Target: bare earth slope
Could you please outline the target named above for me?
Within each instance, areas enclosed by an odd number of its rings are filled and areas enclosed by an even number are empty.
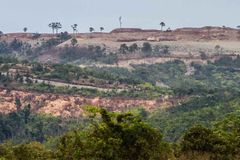
[[[129,45],[136,43],[140,46],[145,42],[151,42],[152,45],[168,45],[172,54],[183,54],[181,55],[197,54],[201,51],[209,54],[213,54],[216,52],[215,48],[217,45],[221,47],[225,54],[240,54],[240,31],[237,29],[222,27],[204,27],[202,28],[182,28],[171,31],[167,31],[163,32],[158,30],[145,30],[133,28],[128,28],[116,29],[109,33],[101,33],[97,32],[91,33],[78,33],[76,37],[78,41],[78,47],[86,47],[90,45],[96,45],[104,47],[108,52],[114,52],[118,50],[121,44],[125,43]],[[34,34],[30,33],[12,33],[10,34],[6,34],[0,37],[0,41],[11,41],[16,38],[29,43],[35,46],[43,41],[54,37],[54,34],[41,34],[39,38],[35,39],[33,37]],[[57,53],[54,51],[50,51],[39,55],[38,61],[45,62],[49,60],[53,62],[59,62]],[[60,48],[66,45],[71,45],[71,39],[58,45]]]
[[[117,98],[98,98],[100,97],[91,98],[83,97],[75,95],[75,96],[70,95],[48,94],[43,94],[34,92],[30,92],[13,90],[9,92],[3,89],[0,89],[0,113],[8,113],[16,110],[15,102],[16,98],[20,99],[22,106],[22,108],[27,105],[30,104],[34,112],[47,114],[51,114],[54,116],[59,116],[64,118],[69,117],[76,117],[83,116],[84,112],[82,108],[86,105],[92,105],[100,107],[104,107],[103,106],[109,110],[116,111],[122,111],[127,109],[139,107],[143,107],[148,110],[153,110],[159,107],[164,108],[172,106],[181,102],[184,98],[180,99],[168,96],[160,97],[158,99],[152,100],[129,99]]]

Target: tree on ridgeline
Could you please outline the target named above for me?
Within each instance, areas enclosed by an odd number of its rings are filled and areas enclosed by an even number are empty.
[[[27,32],[28,28],[26,27],[24,27],[23,30],[25,33]]]
[[[62,26],[60,22],[52,22],[48,25],[52,30],[54,35],[55,32],[55,30],[57,35],[58,31],[58,30],[62,28]]]
[[[73,34],[76,34],[78,30],[77,29],[78,25],[77,24],[72,24],[74,25],[71,25],[72,30],[73,28]]]
[[[90,27],[89,30],[91,33],[94,32],[95,29],[92,27]]]
[[[167,25],[163,22],[160,23],[161,29],[162,32],[163,30],[163,28]]]
[[[48,26],[52,29],[53,35],[55,32],[55,22],[50,23]]]
[[[57,35],[58,34],[58,30],[62,28],[62,24],[60,22],[56,22],[56,26],[55,27]]]
[[[105,27],[100,27],[100,31],[103,32],[104,28]]]

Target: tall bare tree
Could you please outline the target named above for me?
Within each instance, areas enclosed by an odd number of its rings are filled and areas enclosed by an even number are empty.
[[[122,16],[120,16],[119,19],[120,28],[122,28]]]
[[[58,30],[62,28],[62,24],[60,22],[56,22],[56,26],[55,27],[57,35],[58,34]]]
[[[78,25],[76,24],[75,24],[71,25],[71,26],[73,30],[73,34],[76,33],[77,33],[77,29]]]
[[[56,31],[57,34],[58,32],[58,30],[62,28],[62,26],[60,22],[52,22],[48,25],[51,29],[52,27],[53,34],[56,33],[53,31]]]
[[[55,32],[55,24],[56,26],[55,22],[51,22],[48,26],[52,29],[53,35]]]

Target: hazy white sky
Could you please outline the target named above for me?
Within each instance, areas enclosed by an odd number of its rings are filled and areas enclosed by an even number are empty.
[[[58,21],[62,23],[63,27],[62,31],[71,31],[70,25],[76,23],[79,25],[79,32],[87,32],[89,27],[91,26],[98,30],[102,25],[107,32],[113,29],[119,27],[118,19],[119,15],[123,17],[123,27],[132,27],[145,28],[160,29],[159,25],[160,21],[164,21],[166,25],[172,28],[183,27],[200,27],[208,25],[219,26],[225,25],[226,26],[234,27],[240,24],[239,11],[240,13],[240,0],[66,0],[68,1],[60,0],[0,0],[0,29],[4,32],[21,32],[24,27],[28,27],[30,32],[52,32],[48,25],[51,21]]]

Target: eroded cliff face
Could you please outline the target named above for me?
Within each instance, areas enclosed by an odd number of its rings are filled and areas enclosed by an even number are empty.
[[[89,98],[78,96],[63,95],[53,94],[42,94],[33,92],[19,91],[15,90],[9,91],[2,89],[0,89],[0,113],[6,114],[13,111],[17,111],[17,107],[15,103],[16,99],[20,99],[21,105],[21,110],[26,105],[30,104],[33,112],[39,113],[50,114],[54,116],[59,116],[64,118],[84,116],[84,112],[83,107],[87,105],[91,105],[105,108],[111,111],[121,111],[137,107],[143,107],[148,110],[153,110],[157,108],[163,108],[170,107],[181,102],[185,98],[181,99],[178,99],[170,96],[160,97],[158,99],[152,100],[125,99],[119,98],[112,98],[114,99],[96,97],[94,98]]]

